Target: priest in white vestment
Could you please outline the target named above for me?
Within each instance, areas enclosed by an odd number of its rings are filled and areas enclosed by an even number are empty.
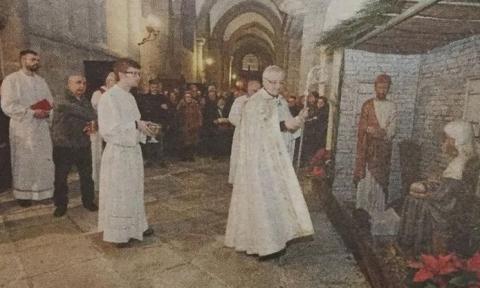
[[[247,253],[262,256],[273,254],[284,249],[288,241],[300,237],[312,235],[314,232],[310,216],[281,131],[295,131],[303,124],[307,110],[302,111],[299,116],[281,121],[278,94],[284,79],[284,72],[279,66],[268,66],[263,74],[263,82],[264,88],[251,96],[243,109],[239,128],[239,147],[233,189],[226,230],[225,245]]]
[[[357,152],[354,176],[354,182],[357,186],[356,208],[366,210],[372,218],[372,233],[375,235],[391,235],[396,233],[396,227],[399,223],[399,218],[392,209],[386,211],[385,209],[388,198],[388,189],[390,173],[392,147],[392,143],[396,130],[396,122],[397,115],[395,105],[392,101],[386,99],[391,83],[391,77],[385,74],[378,76],[375,82],[375,87],[376,97],[368,100],[364,103],[362,107],[358,130]]]
[[[95,187],[95,191],[99,191],[99,183],[100,173],[101,159],[103,148],[103,140],[99,133],[92,133],[90,136],[91,143],[92,163],[92,177],[94,181]],[[115,74],[111,71],[106,78],[105,85],[102,86],[92,94],[91,102],[93,107],[98,115],[98,104],[101,96],[109,89],[115,85],[116,81]]]
[[[133,95],[129,92],[131,88],[138,85],[140,78],[140,65],[132,60],[128,59],[120,59],[114,65],[114,70],[118,83],[106,92],[100,99],[98,109],[99,132],[107,144],[102,156],[100,176],[99,209],[99,231],[103,231],[103,241],[117,243],[117,247],[126,247],[131,239],[143,240],[143,237],[153,234],[153,230],[148,227],[145,211],[144,200],[144,170],[140,142],[144,143],[147,135],[154,136],[148,126],[147,122],[140,120],[140,114]]]
[[[260,81],[255,80],[250,80],[247,85],[247,94],[237,97],[233,103],[229,113],[228,118],[229,122],[235,127],[232,143],[229,171],[229,178],[228,183],[233,184],[234,180],[235,170],[237,159],[239,147],[238,148],[239,140],[238,142],[239,134],[239,129],[236,128],[240,125],[242,110],[250,96],[257,92],[261,87]]]
[[[21,206],[30,206],[33,200],[42,200],[53,197],[54,183],[54,166],[52,158],[52,143],[50,135],[50,110],[53,106],[53,98],[47,84],[44,79],[35,73],[40,67],[38,54],[31,50],[24,50],[20,52],[21,69],[9,75],[4,79],[1,89],[1,108],[10,118],[10,136],[11,158],[13,181],[13,194]]]

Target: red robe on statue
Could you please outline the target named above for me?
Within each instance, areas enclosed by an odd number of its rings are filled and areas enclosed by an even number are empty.
[[[357,150],[354,174],[354,182],[357,183],[366,176],[366,168],[387,194],[389,181],[392,147],[392,143],[385,130],[381,128],[375,112],[374,99],[370,99],[365,102],[362,107],[360,119],[358,127]],[[367,133],[367,127],[372,127],[377,132],[371,133]]]

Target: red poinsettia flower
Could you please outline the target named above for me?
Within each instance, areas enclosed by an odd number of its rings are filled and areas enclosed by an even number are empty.
[[[325,149],[326,148],[321,148],[316,152],[310,161],[311,166],[312,165],[319,164],[323,164],[328,160],[332,157],[331,156],[330,151]]]
[[[430,255],[421,255],[421,262],[409,262],[409,267],[419,269],[415,275],[413,281],[416,282],[424,282],[428,280],[432,279],[437,276],[450,274],[450,273],[458,271],[462,266],[462,264],[455,254],[452,253],[444,256],[440,255],[437,257]]]
[[[480,278],[480,252],[476,252],[471,258],[467,260],[466,265],[466,270],[471,272],[475,272],[477,274],[477,278]]]
[[[325,177],[326,174],[325,171],[322,167],[314,166],[311,172],[311,175],[318,177]]]

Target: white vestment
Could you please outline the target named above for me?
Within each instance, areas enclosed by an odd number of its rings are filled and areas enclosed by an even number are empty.
[[[376,228],[376,226],[381,227],[389,226],[384,224],[374,225],[383,219],[387,218],[385,211],[385,193],[380,185],[371,174],[367,166],[365,177],[359,181],[357,189],[356,208],[363,209],[369,213],[372,218],[372,232],[374,235],[389,234],[393,233],[384,233],[383,228],[381,229]],[[396,125],[396,110],[395,105],[392,101],[386,100],[379,101],[375,98],[374,103],[375,114],[380,127],[385,130],[388,138],[392,140],[395,135]]]
[[[6,115],[11,118],[10,125],[10,136],[11,157],[13,180],[13,191],[15,199],[32,200],[41,200],[53,197],[54,183],[54,164],[52,158],[52,141],[50,136],[49,119],[40,119],[34,118],[34,112],[30,107],[34,104],[46,98],[53,107],[53,99],[47,84],[44,79],[37,75],[29,76],[20,70],[7,76],[4,80],[1,89],[1,106]]]
[[[301,133],[301,129],[298,129],[293,132],[291,131],[286,131],[282,132],[282,135],[286,145],[288,153],[289,153],[291,161],[293,162],[293,160],[295,148],[296,139],[300,137]],[[293,117],[288,106],[288,103],[283,96],[279,96],[277,102],[278,100],[279,110],[278,108],[279,114],[279,121],[287,121]]]
[[[133,95],[115,85],[101,97],[98,107],[99,132],[107,144],[102,156],[100,176],[99,209],[99,231],[103,231],[103,240],[108,242],[125,243],[131,238],[142,240],[144,231],[148,228],[144,204],[144,170],[140,142],[145,142],[145,136],[136,129],[135,121],[140,120],[140,114]]]
[[[244,106],[248,100],[248,95],[244,95],[236,98],[230,110],[228,117],[230,123],[235,126],[234,135],[233,135],[230,159],[229,176],[228,182],[233,184],[238,153],[239,148],[238,145],[239,130],[238,127],[240,123],[242,111]]]
[[[250,98],[244,107],[240,124],[237,128],[239,135],[239,145],[232,196],[226,230],[225,245],[250,254],[267,255],[277,252],[285,248],[287,242],[292,239],[313,234],[313,228],[308,209],[306,204],[280,129],[279,110],[278,101],[269,95],[265,90],[261,89]]]
[[[228,117],[231,124],[237,127],[240,123],[242,118],[242,110],[248,99],[247,95],[243,95],[235,99],[235,100],[230,111],[229,117]],[[235,169],[238,155],[238,141],[239,129],[235,128],[232,144],[230,162],[229,183],[233,184],[234,182]],[[301,129],[297,129],[295,132],[287,131],[282,132],[282,135],[285,142],[286,147],[292,161],[293,162],[294,153],[295,147],[295,141],[301,134]],[[277,105],[279,105],[278,112],[279,116],[279,121],[284,121],[292,118],[291,112],[288,107],[288,103],[283,97],[279,96],[279,98],[273,101],[277,101]]]
[[[90,135],[91,144],[92,160],[92,178],[94,181],[95,187],[95,191],[99,191],[99,181],[100,173],[101,159],[103,148],[103,140],[99,133],[94,133]],[[91,102],[94,109],[98,112],[98,103],[102,94],[103,94],[99,89],[92,94]]]

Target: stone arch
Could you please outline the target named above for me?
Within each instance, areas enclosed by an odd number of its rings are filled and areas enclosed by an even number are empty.
[[[219,39],[223,38],[223,35],[228,25],[236,18],[240,15],[251,12],[256,13],[260,15],[266,19],[274,30],[275,38],[282,34],[282,22],[271,9],[255,1],[247,0],[230,8],[217,22],[210,35],[214,38]]]
[[[243,1],[235,1],[236,5],[231,5],[228,11],[217,21],[210,34],[210,27],[203,31],[208,31],[205,37],[207,41],[208,53],[210,57],[217,59],[216,63],[208,68],[208,81],[215,82],[224,88],[228,88],[229,70],[232,61],[233,53],[239,45],[235,43],[248,36],[252,36],[257,41],[250,41],[249,45],[257,47],[263,51],[264,57],[273,58],[270,62],[274,62],[283,65],[283,38],[283,21],[280,15],[285,16],[279,12],[277,8],[265,5],[262,1],[249,0]],[[248,13],[256,13],[266,20],[269,25],[262,25],[262,23],[254,22],[246,23],[236,28],[234,32],[230,31],[231,35],[226,42],[224,38],[226,30],[232,21],[241,15]],[[271,30],[270,28],[264,26],[271,26]]]
[[[226,12],[237,6],[247,7],[253,4],[259,5],[266,9],[270,13],[280,21],[281,21],[282,15],[280,11],[274,1],[268,0],[197,0],[197,16],[198,22],[197,22],[199,29],[199,34],[204,36],[210,34],[212,28],[217,25],[219,19],[223,17]]]
[[[275,37],[270,31],[263,26],[256,23],[251,23],[240,27],[232,34],[226,42],[226,45],[230,48],[237,41],[243,37],[247,35],[253,35],[267,42],[270,46],[274,52],[276,47]]]

